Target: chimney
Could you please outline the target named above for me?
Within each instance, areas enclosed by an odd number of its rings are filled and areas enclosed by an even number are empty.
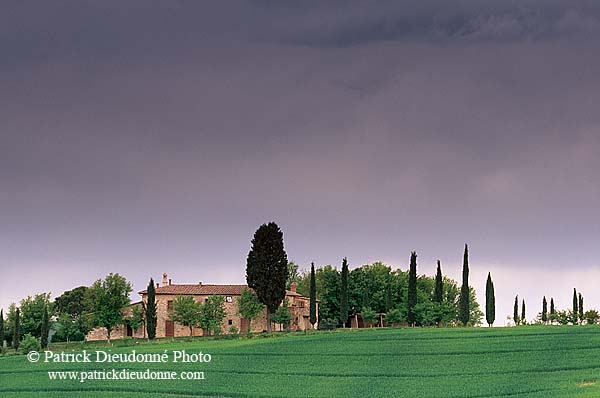
[[[199,281],[198,284],[201,288],[202,286],[202,281]]]
[[[170,278],[169,278],[168,283],[169,287],[172,283],[172,279]]]
[[[158,288],[160,286],[159,283],[156,283],[156,288]]]
[[[296,282],[292,282],[290,286],[290,290],[293,292],[296,292],[297,287],[297,283]]]
[[[163,273],[163,277],[162,286],[167,286],[169,284],[168,281],[167,273],[165,273],[167,272]]]

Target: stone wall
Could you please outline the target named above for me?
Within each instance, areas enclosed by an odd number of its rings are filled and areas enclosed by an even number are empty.
[[[292,318],[290,325],[290,330],[303,330],[312,328],[309,322],[309,299],[302,296],[291,295],[286,297],[289,303]],[[242,320],[241,316],[237,314],[238,310],[238,300],[240,296],[232,295],[234,296],[225,296],[224,308],[226,314],[221,325],[221,333],[227,334],[232,326],[236,328],[241,334],[247,332],[242,329]],[[172,310],[168,310],[168,301],[174,301],[177,295],[171,295],[161,294],[156,296],[157,316],[156,337],[161,338],[166,337],[166,321],[172,320]],[[251,331],[256,333],[267,330],[266,311],[251,322]],[[86,335],[86,340],[106,340],[107,336],[105,328],[95,328]],[[189,327],[174,323],[174,337],[190,336],[190,331]],[[123,325],[119,325],[111,332],[111,338],[116,339],[126,337],[126,327]],[[200,295],[194,295],[196,302],[203,303],[210,296]],[[203,330],[196,327],[193,327],[193,336],[201,336],[205,334]],[[133,335],[137,338],[142,338],[146,337],[145,330],[142,328]],[[128,307],[125,311],[126,316],[131,315],[132,307]],[[147,296],[143,296],[143,301],[147,302]],[[226,301],[228,297],[231,297],[231,302]]]

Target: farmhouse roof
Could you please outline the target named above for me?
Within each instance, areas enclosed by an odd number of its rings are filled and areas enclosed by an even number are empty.
[[[227,295],[234,296],[241,295],[243,289],[248,287],[245,285],[227,285],[205,284],[169,284],[171,285],[161,286],[155,288],[155,294],[182,295]],[[287,296],[302,296],[298,293],[293,291],[287,290],[286,293]],[[139,291],[139,294],[143,295],[147,294],[147,290]]]

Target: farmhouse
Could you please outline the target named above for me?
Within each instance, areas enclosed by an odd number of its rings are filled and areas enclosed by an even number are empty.
[[[157,315],[156,338],[189,336],[190,332],[189,327],[178,324],[172,320],[173,302],[178,295],[192,295],[197,302],[204,303],[209,296],[220,295],[224,296],[224,307],[226,314],[221,325],[221,333],[229,333],[232,327],[242,332],[247,330],[249,320],[241,317],[238,313],[238,299],[246,285],[223,285],[196,283],[198,284],[174,284],[168,277],[167,273],[163,273],[162,285],[157,283],[155,291],[155,297],[157,309]],[[296,292],[296,284],[292,283],[290,289],[285,292],[292,318],[289,326],[289,330],[303,330],[312,328],[309,319],[309,298],[303,296]],[[118,326],[111,332],[111,338],[116,339],[127,337],[136,337],[141,338],[146,337],[146,332],[143,327],[134,333],[130,326],[126,323]],[[261,332],[267,329],[266,311],[250,323],[252,332]],[[108,337],[105,328],[95,328],[88,333],[85,340],[104,340]],[[143,307],[143,303],[147,303],[147,290],[139,291],[142,300],[132,304],[123,310],[126,319],[132,312],[135,306]],[[193,331],[194,336],[201,336],[206,332],[194,326]]]

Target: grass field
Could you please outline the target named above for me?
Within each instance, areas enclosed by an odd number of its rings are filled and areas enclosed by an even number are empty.
[[[212,354],[211,364],[156,363],[152,364],[71,364],[29,363],[25,356],[0,357],[0,396],[4,398],[21,397],[140,397],[145,398],[198,396],[213,397],[347,397],[414,396],[431,397],[600,397],[600,327],[536,327],[511,328],[435,329],[379,329],[330,332],[269,338],[225,340],[166,341],[129,347],[111,348],[112,352],[161,352],[184,349],[191,353],[202,352]],[[206,380],[101,381],[49,380],[47,371],[106,369],[112,368],[145,370],[204,371]]]

